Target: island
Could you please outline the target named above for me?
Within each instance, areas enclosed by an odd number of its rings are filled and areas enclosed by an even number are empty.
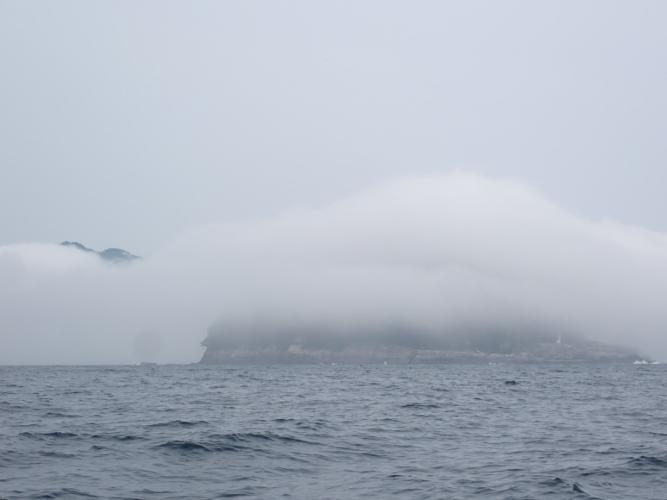
[[[128,263],[140,259],[140,257],[120,248],[108,248],[101,251],[97,251],[88,247],[77,241],[63,241],[59,245],[74,249],[82,252],[94,254],[100,257],[102,260],[114,263]]]
[[[506,362],[629,362],[645,359],[632,349],[590,340],[575,335],[527,329],[467,328],[444,332],[425,331],[406,327],[393,327],[361,332],[342,332],[327,328],[318,329],[299,327],[271,328],[258,326],[244,327],[214,324],[202,344],[206,348],[200,362],[206,364],[327,363],[390,363],[395,364],[422,363],[475,362],[483,363]]]

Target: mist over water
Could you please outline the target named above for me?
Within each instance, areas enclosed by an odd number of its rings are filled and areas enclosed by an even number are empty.
[[[549,330],[632,346],[658,359],[667,356],[667,312],[661,302],[667,291],[667,234],[607,221],[589,220],[570,213],[523,183],[460,173],[441,176],[396,179],[324,207],[295,209],[270,218],[194,228],[139,261],[117,266],[85,253],[53,244],[19,244],[0,247],[0,364],[176,362],[197,361],[201,355],[200,344],[212,322],[234,325],[270,324],[285,329],[313,325],[326,335],[355,335],[394,323],[443,335],[455,328],[542,325]],[[63,235],[63,239],[77,239],[76,235]]]

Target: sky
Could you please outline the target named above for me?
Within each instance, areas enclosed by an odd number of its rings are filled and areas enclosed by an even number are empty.
[[[667,319],[661,299],[667,292],[667,222],[665,121],[667,116],[667,3],[660,1],[296,1],[68,1],[0,1],[0,364],[190,362],[199,359],[207,328],[214,323],[251,324],[260,317],[272,324],[327,324],[357,331],[390,321],[447,332],[460,320],[497,325],[531,321],[590,339],[629,345],[645,355],[667,360]],[[79,241],[92,248],[120,247],[145,258],[129,266],[109,266],[93,256],[54,245],[62,240]]]
[[[150,256],[199,225],[263,219],[285,211],[321,207],[394,178],[464,171],[526,183],[580,217],[667,231],[666,162],[667,72],[667,3],[660,1],[377,1],[279,2],[71,1],[49,2],[0,0],[0,245],[77,240],[95,248],[118,247]]]
[[[343,340],[352,335],[362,339],[395,326],[436,336],[496,330],[538,335],[541,339],[578,337],[630,347],[638,356],[667,361],[667,311],[663,305],[667,290],[667,234],[612,222],[584,219],[564,209],[527,184],[460,172],[446,175],[409,177],[384,183],[317,209],[294,210],[260,220],[206,225],[189,231],[148,257],[125,265],[106,262],[93,254],[55,244],[14,244],[0,247],[0,364],[130,364],[142,361],[189,363],[199,361],[207,332],[222,336],[282,335],[286,332]]]

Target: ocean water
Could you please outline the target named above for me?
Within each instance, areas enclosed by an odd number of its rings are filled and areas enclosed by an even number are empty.
[[[329,365],[230,367],[215,366],[101,367],[0,367],[0,498],[140,498],[205,499],[234,497],[319,499],[338,498],[643,499],[667,499],[667,368],[662,365],[478,365],[452,364],[436,366]]]

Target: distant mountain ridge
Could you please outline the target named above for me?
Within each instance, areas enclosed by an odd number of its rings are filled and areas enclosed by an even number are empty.
[[[120,248],[108,248],[102,251],[97,251],[86,246],[79,242],[73,241],[64,241],[59,244],[66,247],[74,248],[81,251],[89,253],[94,253],[104,260],[109,262],[120,263],[129,262],[142,258],[140,257]]]

